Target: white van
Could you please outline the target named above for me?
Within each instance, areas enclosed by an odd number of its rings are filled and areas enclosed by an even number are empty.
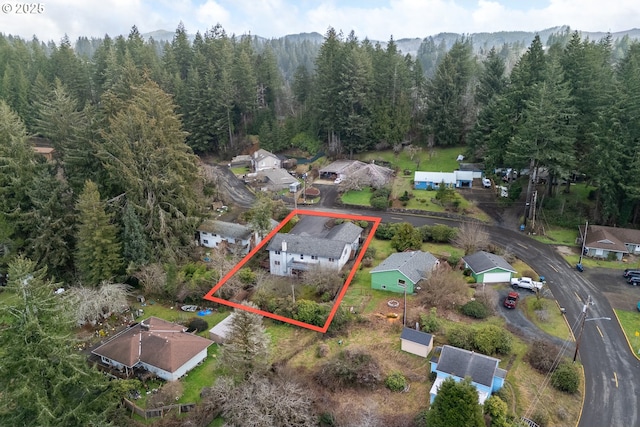
[[[485,177],[486,178],[482,178],[482,183],[484,188],[491,188],[492,185],[491,180]]]

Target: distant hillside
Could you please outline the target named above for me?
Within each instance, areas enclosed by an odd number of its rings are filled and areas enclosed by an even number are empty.
[[[457,33],[441,33],[420,38],[404,38],[395,41],[399,49],[404,53],[415,57],[423,41],[431,38],[437,46],[442,42],[449,48],[459,39],[464,36],[472,39],[476,50],[488,50],[492,47],[500,47],[506,44],[515,44],[528,46],[537,33],[545,44],[550,36],[575,31],[566,26],[554,27],[535,32],[515,31],[486,32],[465,34]],[[252,39],[259,44],[277,40],[283,41],[287,43],[300,43],[323,44],[324,36],[316,32],[292,34],[281,37],[269,39],[258,35],[252,35]],[[153,40],[163,42],[172,40],[175,33],[167,30],[159,30],[142,34],[145,39],[153,38]],[[614,40],[626,37],[633,40],[640,40],[640,29],[636,28],[619,32],[611,33]],[[606,36],[608,32],[586,32],[578,30],[585,39],[598,40]],[[388,40],[371,40],[372,44],[379,43],[385,48]],[[190,35],[192,41],[195,35]]]

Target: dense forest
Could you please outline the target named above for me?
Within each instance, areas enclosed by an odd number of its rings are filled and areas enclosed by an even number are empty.
[[[607,224],[637,224],[640,198],[639,166],[640,46],[627,38],[590,40],[566,29],[550,36],[545,44],[537,35],[528,47],[515,43],[496,47],[474,46],[472,38],[460,37],[449,45],[425,38],[414,56],[401,53],[393,39],[378,44],[329,29],[315,54],[307,37],[298,43],[230,36],[218,25],[191,38],[180,24],[170,42],[146,41],[134,26],[128,36],[95,40],[79,39],[75,49],[66,37],[57,44],[0,35],[0,238],[3,261],[15,253],[24,253],[55,276],[94,282],[154,260],[181,257],[200,215],[197,192],[203,188],[195,154],[213,154],[225,159],[248,149],[258,137],[262,148],[278,152],[293,149],[314,153],[322,150],[331,157],[348,157],[364,151],[386,149],[408,142],[427,147],[464,146],[470,158],[484,162],[487,170],[503,166],[547,171],[553,181],[579,176],[595,188],[592,196],[598,205],[593,220]],[[55,149],[55,162],[44,162],[29,145],[40,138],[48,139]],[[288,67],[298,64],[290,78],[283,71],[283,57]],[[90,243],[97,240],[114,243],[109,245]]]

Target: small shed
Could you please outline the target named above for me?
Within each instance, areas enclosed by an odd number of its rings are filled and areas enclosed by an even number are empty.
[[[404,328],[401,335],[401,350],[426,358],[433,348],[433,335],[409,328]]]
[[[234,314],[232,313],[212,328],[210,329],[209,333],[210,339],[218,344],[223,344],[226,340],[230,331],[231,324],[233,320]]]

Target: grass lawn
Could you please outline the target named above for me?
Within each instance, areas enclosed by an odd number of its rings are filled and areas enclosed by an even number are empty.
[[[546,235],[540,235],[530,236],[543,243],[552,244],[564,245],[569,246],[575,246],[578,233],[576,229],[568,229],[556,227],[552,227],[544,231]]]
[[[405,170],[417,171],[450,172],[458,168],[457,156],[465,149],[457,147],[451,148],[438,148],[433,151],[433,155],[430,157],[427,149],[424,148],[414,156],[414,160],[411,160],[409,152],[405,149],[397,156],[390,150],[365,153],[358,158],[366,163],[372,160],[380,160],[388,162],[401,173]],[[420,160],[418,169],[417,162],[418,158]]]
[[[235,175],[244,175],[250,172],[250,168],[247,166],[242,166],[238,167],[232,167],[231,170]]]
[[[631,346],[636,354],[636,355],[640,355],[640,314],[636,311],[614,310],[616,315]]]
[[[371,193],[371,189],[368,187],[362,190],[358,191],[352,190],[346,192],[342,194],[341,199],[343,203],[348,204],[363,206],[371,206],[370,201]]]
[[[582,259],[582,263],[585,268],[593,268],[597,267],[602,268],[615,269],[624,270],[625,268],[634,267],[634,265],[630,265],[627,263],[620,261],[610,261],[584,257]],[[572,265],[574,268],[579,261],[580,257],[578,254],[572,255],[568,255],[562,254],[563,257],[571,267]]]
[[[200,393],[203,388],[212,386],[217,376],[217,356],[219,352],[219,346],[213,343],[208,349],[208,354],[206,359],[198,366],[186,374],[181,380],[184,387],[182,397],[177,401],[180,403],[196,403],[200,401]]]
[[[568,330],[567,323],[558,306],[555,300],[544,298],[540,300],[543,307],[540,316],[536,311],[536,296],[526,291],[520,292],[522,299],[520,305],[526,316],[539,328],[550,335],[563,339],[569,339],[571,335]]]

